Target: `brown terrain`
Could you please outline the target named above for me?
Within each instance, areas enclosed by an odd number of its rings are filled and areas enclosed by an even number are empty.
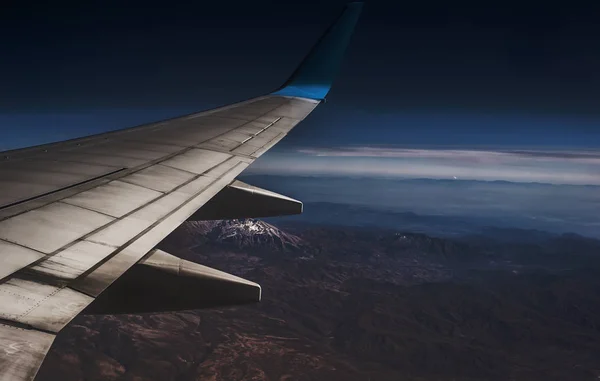
[[[59,335],[38,376],[39,381],[58,380],[287,380],[597,380],[600,376],[600,277],[600,241],[569,235],[539,238],[536,242],[507,242],[487,236],[474,236],[457,241],[424,235],[363,228],[279,228],[257,220],[185,223],[159,246],[172,254],[245,277],[263,285],[263,301],[255,305],[206,310],[138,315],[102,316],[79,316]]]

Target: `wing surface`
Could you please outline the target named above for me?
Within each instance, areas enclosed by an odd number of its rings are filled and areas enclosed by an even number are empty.
[[[133,128],[57,143],[0,153],[0,380],[32,380],[57,333],[111,284],[176,228],[236,178],[249,165],[279,141],[320,103],[320,99],[273,93],[232,105]],[[338,22],[359,11],[355,4],[347,7]],[[321,40],[333,44],[327,33]],[[345,49],[348,39],[339,41]],[[345,22],[345,28],[355,27]],[[317,56],[324,54],[317,49]]]

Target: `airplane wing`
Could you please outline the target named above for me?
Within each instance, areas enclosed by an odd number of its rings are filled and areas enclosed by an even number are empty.
[[[284,86],[270,94],[219,108],[133,128],[67,141],[0,153],[0,380],[32,380],[58,332],[134,265],[169,266],[179,275],[192,272],[224,282],[250,282],[207,268],[188,270],[173,257],[155,250],[155,246],[178,226],[196,213],[207,218],[284,214],[302,211],[297,201],[234,180],[250,164],[278,142],[324,100],[360,13],[362,3],[350,3],[323,36]]]

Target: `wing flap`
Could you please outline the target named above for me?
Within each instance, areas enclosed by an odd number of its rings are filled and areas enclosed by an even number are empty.
[[[185,202],[165,217],[152,225],[115,255],[89,273],[77,280],[71,287],[92,296],[97,296],[140,259],[178,226],[186,220],[197,210],[212,198],[246,168],[249,164],[240,162],[219,178],[215,179],[210,185],[199,191]]]
[[[8,276],[18,270],[37,261],[45,256],[44,254],[29,248],[4,241],[0,241],[0,260],[2,264],[0,267],[0,279]]]
[[[25,314],[17,319],[17,321],[40,330],[57,333],[89,304],[95,299],[80,292],[74,290],[67,287],[60,287],[53,292],[38,303]],[[38,281],[34,286],[39,287]]]
[[[76,243],[57,254],[37,263],[37,264],[29,269],[30,272],[47,276],[55,279],[66,280],[73,280],[75,279],[106,258],[116,250],[112,247],[83,240]]]
[[[19,328],[2,324],[0,324],[0,381],[13,381],[18,380],[29,381],[34,379],[39,368],[56,335],[39,331]]]
[[[52,253],[79,238],[113,221],[115,218],[96,212],[60,202],[56,202],[0,222],[0,239],[5,241],[14,243],[47,254]]]
[[[299,214],[302,213],[303,205],[300,201],[257,187],[236,180],[223,189],[214,197],[188,219],[193,221],[249,218],[278,216]]]
[[[198,175],[203,173],[231,158],[231,155],[202,149],[194,148],[165,161],[160,164],[170,167]]]
[[[242,278],[205,266],[184,260],[160,250],[153,250],[121,277],[96,299],[83,313],[88,314],[121,314],[140,313],[156,311],[172,311],[254,303],[261,300],[261,289],[260,285]]]
[[[56,333],[94,299],[80,293],[63,287],[40,283],[36,280],[24,279],[15,277],[0,285],[0,302],[2,306],[1,318],[5,320],[23,324],[37,329]]]
[[[119,180],[115,180],[103,185],[77,194],[62,200],[61,202],[87,209],[113,217],[119,218],[142,206],[147,204],[164,194],[141,186],[131,184]]]

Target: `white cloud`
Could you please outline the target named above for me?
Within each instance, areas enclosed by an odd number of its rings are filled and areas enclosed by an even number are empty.
[[[377,157],[381,158],[448,159],[455,161],[459,161],[489,163],[499,163],[505,161],[517,161],[525,159],[532,161],[552,161],[556,160],[581,163],[600,164],[600,152],[590,151],[552,151],[518,150],[506,151],[480,150],[434,149],[413,149],[389,147],[377,147],[364,146],[360,147],[346,147],[319,149],[301,149],[297,151],[309,155],[327,157]]]
[[[253,173],[272,173],[318,175],[348,175],[414,178],[450,179],[456,178],[466,180],[501,180],[519,182],[538,182],[559,184],[600,185],[600,151],[519,150],[431,149],[412,149],[392,147],[380,147],[362,146],[319,149],[312,148],[301,149],[294,153],[280,154],[273,153],[256,162],[251,169]]]

